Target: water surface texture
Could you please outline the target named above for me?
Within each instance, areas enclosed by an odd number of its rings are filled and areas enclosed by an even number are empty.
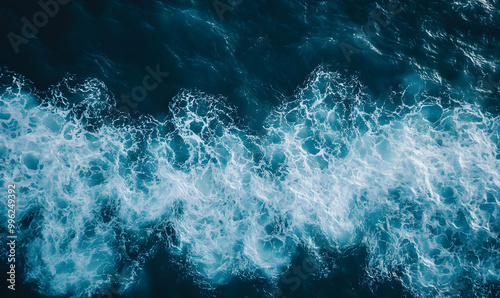
[[[0,1],[0,189],[14,183],[17,188],[16,292],[8,290],[6,280],[1,283],[5,297],[498,297],[500,291],[500,4],[497,0],[465,1],[248,1],[44,1],[36,2]],[[7,240],[7,202],[0,207],[0,229]],[[7,257],[1,258],[2,269],[8,270]],[[5,257],[9,248],[3,243],[0,250]]]

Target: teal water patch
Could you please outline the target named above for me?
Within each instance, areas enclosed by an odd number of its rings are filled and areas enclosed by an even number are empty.
[[[144,116],[138,122],[115,112],[100,84],[90,81],[72,91],[84,90],[89,99],[75,106],[57,97],[42,105],[31,105],[33,95],[21,83],[3,89],[0,114],[9,114],[10,118],[0,119],[0,168],[3,181],[15,181],[24,192],[18,207],[20,220],[30,220],[35,230],[19,231],[19,239],[26,244],[26,278],[38,284],[44,295],[89,296],[118,282],[122,292],[133,287],[142,267],[160,245],[172,254],[183,256],[199,282],[214,287],[225,284],[237,276],[261,276],[276,285],[287,270],[298,247],[304,247],[319,263],[328,262],[320,252],[325,248],[340,251],[349,247],[367,247],[366,273],[372,280],[382,280],[396,276],[409,291],[425,296],[458,295],[466,278],[478,289],[486,282],[499,282],[499,226],[498,222],[500,185],[500,118],[484,112],[477,104],[456,100],[455,106],[445,105],[437,98],[415,93],[417,103],[401,108],[390,108],[372,100],[356,79],[347,79],[338,74],[318,69],[304,87],[267,117],[263,133],[252,135],[233,121],[234,110],[222,99],[198,92],[181,91],[170,107],[170,114],[164,121]],[[0,225],[8,219],[2,215]]]

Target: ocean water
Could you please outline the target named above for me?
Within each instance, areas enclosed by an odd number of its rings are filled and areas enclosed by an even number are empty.
[[[17,292],[1,288],[7,297],[498,297],[500,286],[500,2],[491,0],[446,2],[328,1],[241,1],[219,1],[61,1],[43,26],[33,16],[43,9],[36,3],[0,1],[0,187],[17,184]],[[37,24],[37,33],[16,45],[8,37],[11,32],[23,37],[24,18]],[[0,231],[7,236],[7,204],[0,204]],[[2,244],[0,251],[6,256],[9,248]],[[5,256],[1,268],[8,268]]]

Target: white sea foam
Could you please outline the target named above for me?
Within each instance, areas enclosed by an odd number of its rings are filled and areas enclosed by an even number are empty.
[[[484,112],[474,104],[456,101],[450,106],[442,105],[440,99],[426,96],[424,90],[414,94],[417,104],[384,105],[371,100],[358,82],[319,69],[303,90],[267,117],[265,133],[252,135],[234,124],[224,100],[199,93],[184,91],[178,95],[171,106],[171,115],[163,122],[148,117],[126,124],[110,108],[104,86],[95,80],[71,87],[62,84],[54,89],[53,100],[39,105],[25,82],[15,76],[12,85],[1,89],[0,118],[0,166],[3,184],[13,181],[21,188],[18,218],[33,218],[30,227],[20,231],[21,241],[27,246],[27,279],[39,284],[42,293],[49,295],[89,295],[108,286],[116,275],[124,290],[131,286],[138,271],[151,252],[151,243],[155,242],[178,254],[186,253],[195,273],[214,286],[223,284],[236,275],[262,272],[274,282],[288,265],[298,246],[304,246],[314,254],[325,244],[334,249],[363,244],[369,251],[368,273],[374,280],[398,274],[409,290],[426,295],[457,295],[466,279],[477,285],[488,281],[498,282],[500,273],[499,212],[500,176],[500,119]],[[86,98],[82,103],[70,104],[63,92],[57,91],[64,86],[70,93]],[[1,215],[2,227],[7,218]],[[167,232],[167,225],[176,232]]]

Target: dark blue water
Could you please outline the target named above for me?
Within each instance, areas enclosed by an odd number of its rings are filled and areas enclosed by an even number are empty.
[[[6,191],[13,182],[17,187],[17,291],[9,291],[4,277],[1,285],[6,297],[494,297],[500,294],[500,6],[497,0],[465,1],[248,1],[39,1],[0,1],[0,187]],[[7,235],[7,204],[1,204],[1,235]],[[7,255],[7,245],[1,244],[2,255]],[[2,269],[8,265],[2,257]]]

